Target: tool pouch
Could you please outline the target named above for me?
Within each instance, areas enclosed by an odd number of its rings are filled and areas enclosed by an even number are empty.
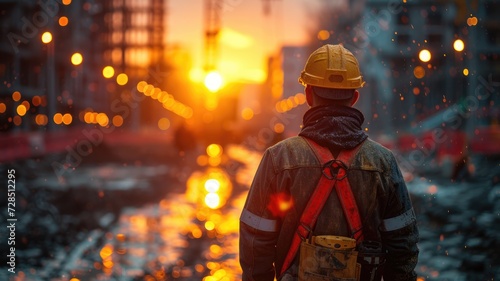
[[[359,265],[357,265],[357,257],[358,253],[354,247],[345,249],[344,247],[333,248],[321,246],[306,240],[301,243],[300,249],[299,272],[299,281],[354,281],[358,280],[359,272]],[[314,236],[311,240],[314,241]]]
[[[367,281],[380,281],[382,277],[385,263],[386,259],[386,254],[382,247],[382,243],[375,241],[362,241],[357,247],[358,252],[357,261],[361,266],[360,280]]]

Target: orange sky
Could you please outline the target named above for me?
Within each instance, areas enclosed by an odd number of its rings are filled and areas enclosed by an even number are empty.
[[[283,44],[290,45],[301,45],[305,43],[308,37],[307,28],[311,24],[307,22],[308,13],[316,9],[320,0],[271,0],[271,13],[265,17],[263,10],[262,0],[223,0],[222,28],[219,40],[220,51],[218,68],[228,80],[233,80],[253,82],[262,82],[265,78],[266,61],[269,54],[275,54]],[[204,21],[203,0],[169,0],[167,8],[167,44],[179,44],[191,53],[193,61],[193,68],[199,70],[195,74],[201,71],[204,61]]]

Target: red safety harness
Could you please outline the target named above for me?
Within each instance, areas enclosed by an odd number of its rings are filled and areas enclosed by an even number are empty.
[[[357,152],[361,147],[363,142],[351,150],[345,150],[340,152],[337,158],[334,158],[329,149],[321,146],[309,139],[304,138],[309,144],[313,150],[316,156],[321,163],[323,168],[323,175],[320,180],[301,217],[300,222],[281,270],[280,276],[282,276],[292,263],[300,246],[300,243],[308,238],[323,207],[331,192],[334,187],[343,208],[345,216],[353,237],[357,241],[357,245],[363,241],[362,225],[360,215],[347,176],[347,171],[351,164]]]

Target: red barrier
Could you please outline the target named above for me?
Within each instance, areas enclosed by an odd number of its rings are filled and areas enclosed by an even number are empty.
[[[11,161],[33,157],[41,156],[52,153],[62,152],[82,142],[89,143],[94,146],[105,143],[111,146],[122,145],[166,145],[172,142],[172,134],[167,132],[160,132],[156,130],[143,131],[135,132],[136,131],[121,130],[107,131],[98,127],[85,127],[83,128],[77,128],[52,132],[19,132],[0,135],[0,163],[6,163]]]

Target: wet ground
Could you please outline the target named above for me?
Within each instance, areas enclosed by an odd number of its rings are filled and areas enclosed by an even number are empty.
[[[5,269],[0,271],[0,280],[206,280],[240,280],[241,272],[238,262],[238,220],[250,182],[262,155],[239,146],[225,147],[224,155],[193,157],[204,151],[182,156],[163,151],[144,152],[147,157],[123,159],[122,152],[102,148],[62,175],[54,172],[53,164],[67,155],[52,156],[39,160],[26,160],[1,169],[15,168],[19,179],[17,183],[16,275],[11,274]],[[417,270],[420,280],[498,280],[500,276],[499,236],[500,208],[500,187],[482,181],[454,183],[445,180],[411,177],[408,184],[419,220],[421,239],[419,245],[421,252]]]

